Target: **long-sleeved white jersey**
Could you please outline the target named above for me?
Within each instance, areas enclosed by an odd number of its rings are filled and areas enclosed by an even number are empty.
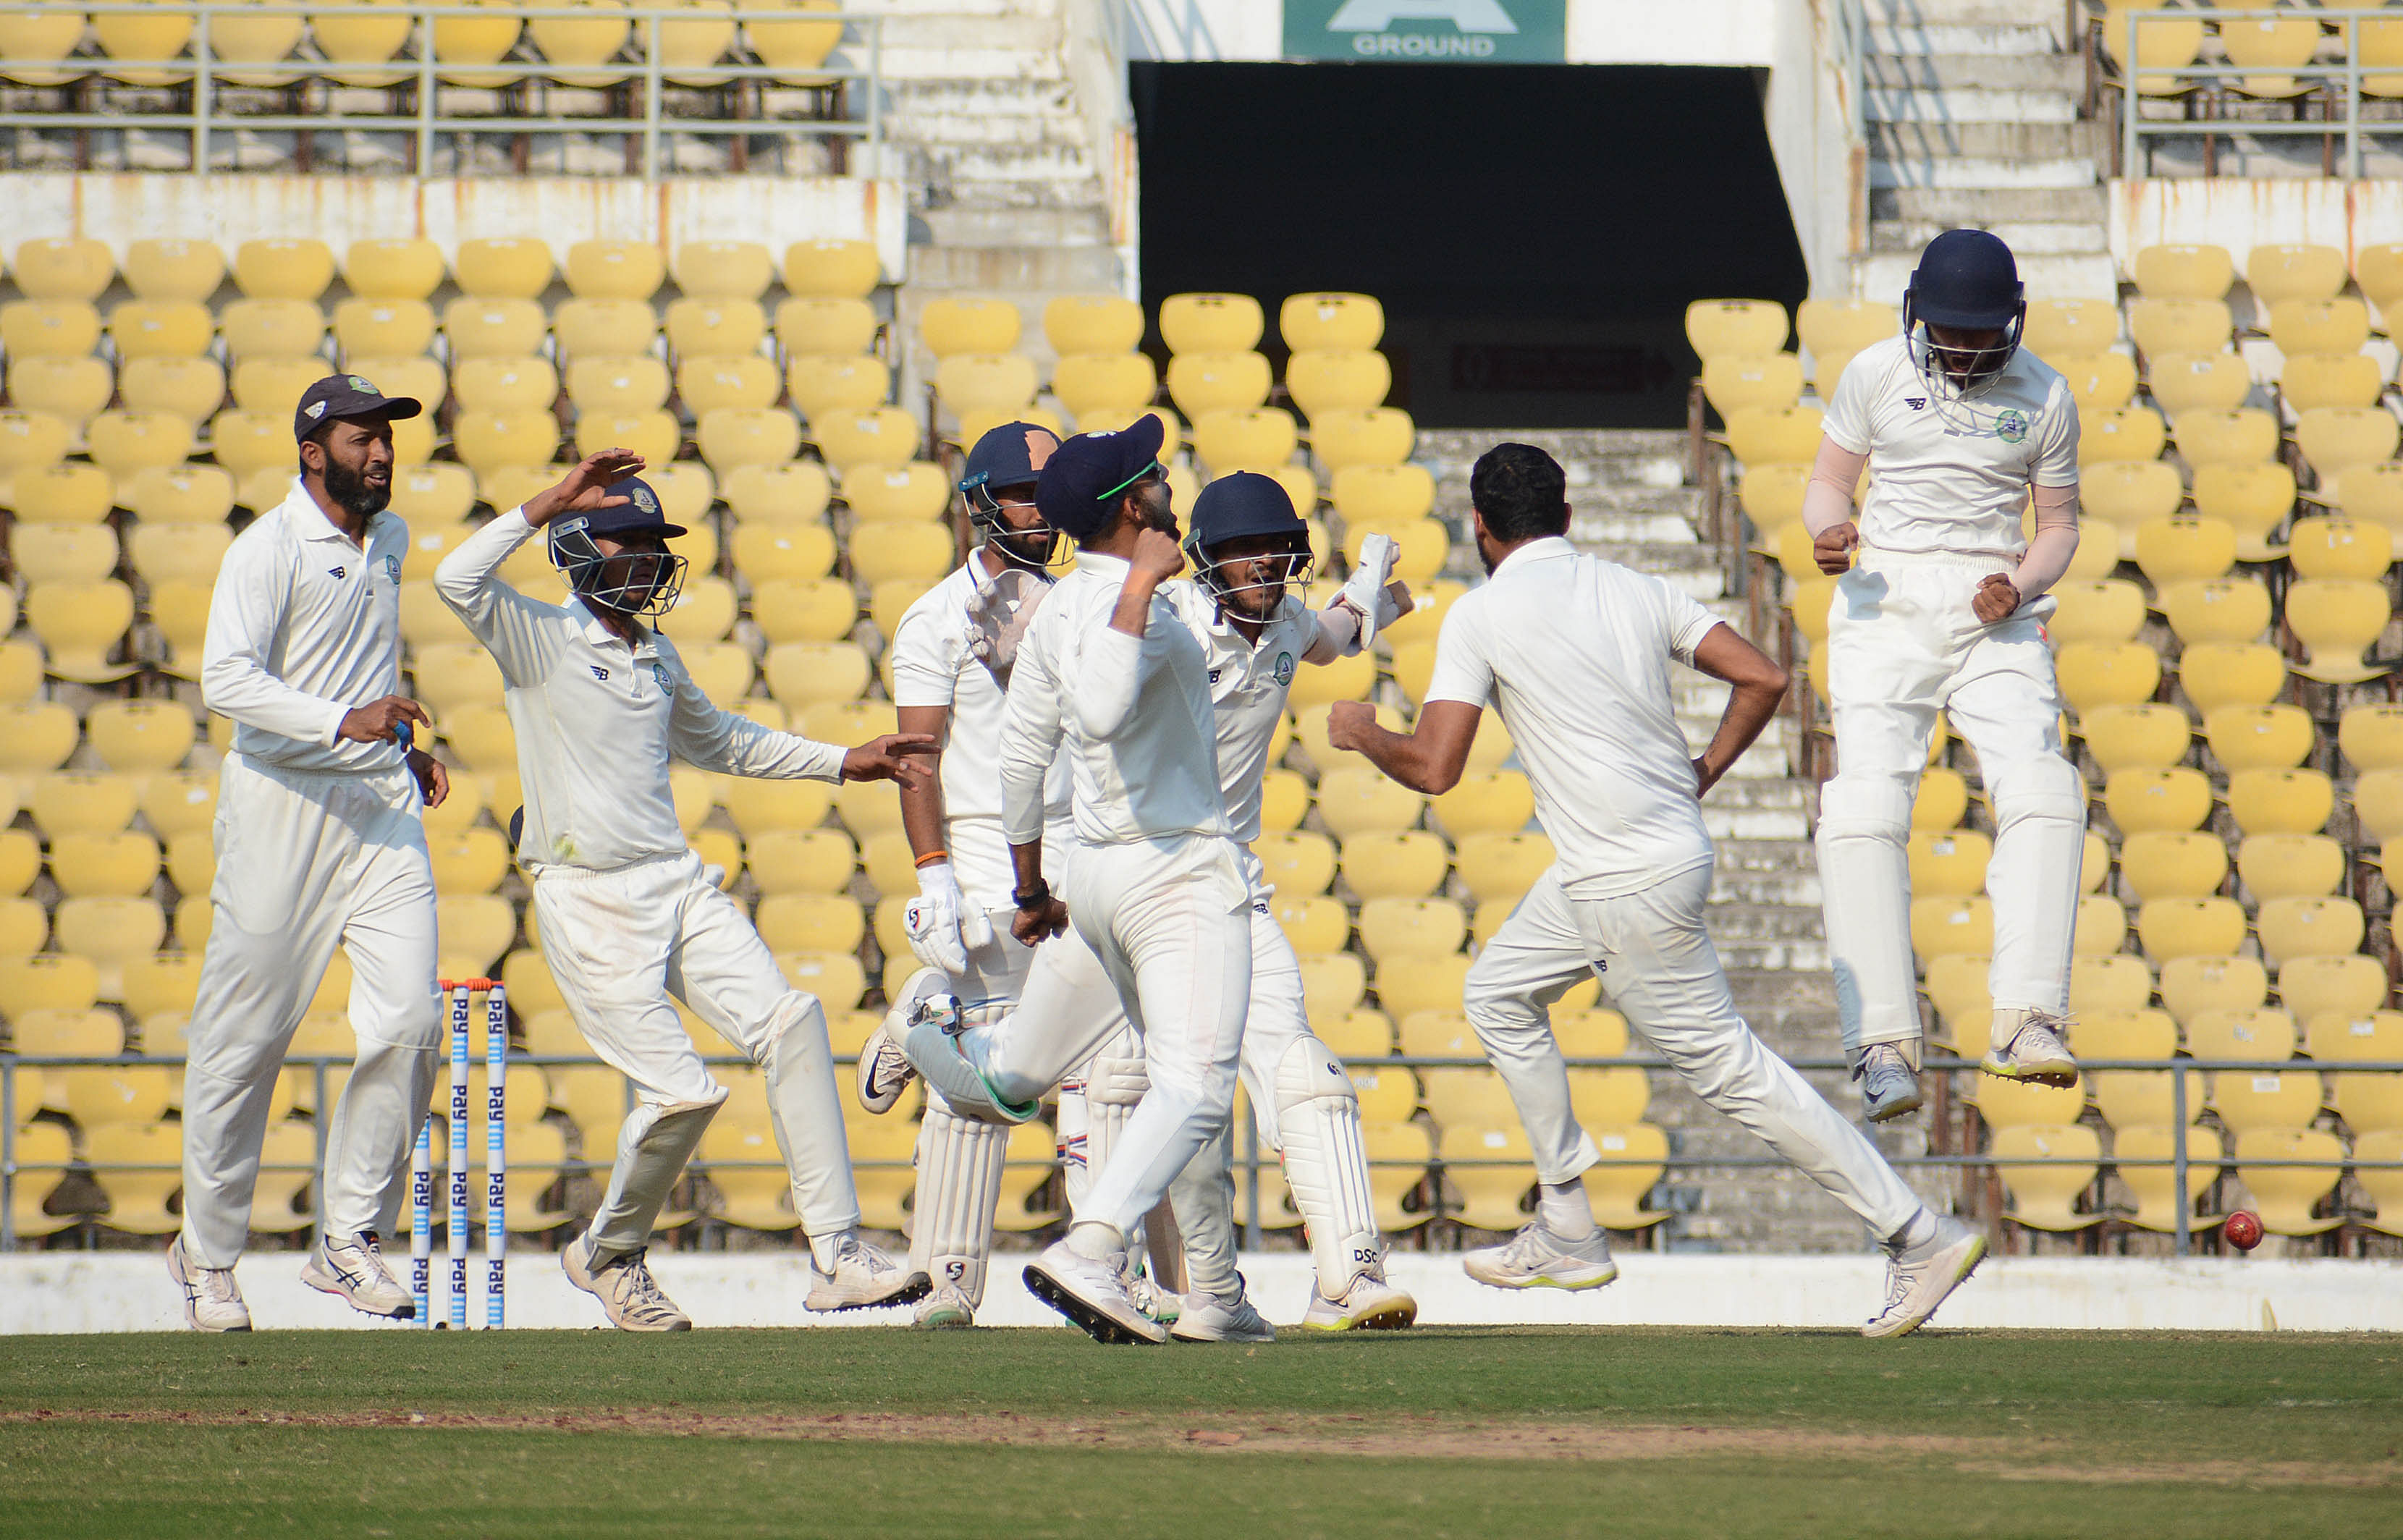
[[[435,574],[436,590],[493,654],[504,677],[506,704],[514,728],[526,809],[519,855],[531,871],[553,866],[608,870],[689,849],[674,812],[668,774],[671,757],[726,773],[756,777],[839,781],[845,749],[771,729],[713,705],[695,684],[671,640],[648,630],[631,646],[576,600],[560,606],[528,598],[496,577],[496,568],[535,532],[519,510],[496,518],[447,556]]]
[[[1221,790],[1208,667],[1201,647],[1166,594],[1155,593],[1144,637],[1131,636],[1109,626],[1130,567],[1124,560],[1088,552],[1046,600],[1017,652],[1000,743],[1005,833],[1012,846],[1031,843],[1044,832],[1044,779],[1063,741],[1073,766],[1072,819],[1080,844],[1119,844],[1191,835],[1230,835]]]
[[[370,518],[359,545],[335,527],[296,478],[289,494],[232,541],[215,583],[204,642],[201,685],[206,707],[235,721],[232,749],[246,758],[307,772],[372,773],[399,767],[404,752],[396,742],[351,742],[339,738],[340,724],[351,710],[399,691],[401,646],[398,620],[400,572],[410,535],[401,519],[387,512]]]

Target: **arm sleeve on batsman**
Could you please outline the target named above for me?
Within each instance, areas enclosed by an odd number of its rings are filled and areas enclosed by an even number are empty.
[[[2012,578],[2023,604],[2044,593],[2066,573],[2079,545],[2078,490],[2075,483],[2062,488],[2038,484],[2032,488],[2035,531]]]
[[[1063,732],[1058,687],[1043,646],[1026,644],[1019,649],[1007,695],[998,750],[1005,839],[1015,847],[1039,840],[1046,822],[1045,782],[1058,753]]]
[[[282,631],[291,577],[276,547],[255,543],[246,548],[239,543],[229,551],[215,586],[204,638],[201,683],[205,706],[238,722],[300,742],[331,746],[338,739],[341,722],[354,703],[330,701],[293,687],[270,671],[268,664]]]
[[[549,671],[553,650],[547,622],[556,619],[552,607],[526,598],[498,576],[499,566],[535,533],[520,509],[505,513],[481,527],[441,561],[433,578],[437,592],[488,649],[510,684],[522,687],[539,683]]]
[[[1804,493],[1802,518],[1805,528],[1814,540],[1827,530],[1854,519],[1854,507],[1851,494],[1868,461],[1868,452],[1854,452],[1840,445],[1831,434],[1823,437]]]

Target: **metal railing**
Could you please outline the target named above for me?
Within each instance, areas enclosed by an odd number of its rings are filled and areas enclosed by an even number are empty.
[[[2118,173],[2127,177],[2146,174],[2146,140],[2248,136],[2339,138],[2344,141],[2340,175],[2348,181],[2363,178],[2362,144],[2365,133],[2403,134],[2403,118],[2364,120],[2364,74],[2403,78],[2403,61],[2362,65],[2360,21],[2403,23],[2403,13],[2378,10],[2326,12],[2283,8],[2220,8],[2206,11],[2128,9],[2093,21],[2088,35],[2090,71],[2104,67],[2092,47],[2098,41],[2118,78],[2107,90],[2089,94],[2110,101],[2118,114]],[[2335,27],[2344,56],[2339,62],[2263,65],[2139,63],[2142,30],[2258,21],[2319,22]],[[2316,92],[2325,115],[2317,120],[2277,121],[2223,117],[2146,118],[2138,109],[2145,100],[2163,100],[2244,78],[2290,78],[2307,90],[2291,96],[2239,97],[2266,103],[2291,101],[2299,105]],[[2181,90],[2164,92],[2141,89],[2148,82],[2176,81]]]
[[[2159,1158],[2048,1158],[1967,1153],[1885,1157],[1898,1170],[2036,1169],[2057,1166],[2118,1170],[2169,1169],[2174,1192],[2189,1191],[2192,1166],[2188,1139],[2198,1110],[2189,1100],[2188,1077],[2200,1074],[2403,1074],[2403,1061],[2150,1059],[2081,1060],[2080,1073],[2152,1072],[2171,1081],[2173,1154]],[[0,1053],[0,1252],[14,1250],[17,1157],[19,1073],[54,1068],[179,1068],[182,1057],[133,1055],[101,1057],[33,1056]],[[1263,1152],[1256,1119],[1245,1119],[1234,1168],[1243,1181],[1244,1245],[1257,1251],[1262,1242],[1261,1172],[1277,1158]],[[1789,1162],[1775,1155],[1690,1157],[1671,1150],[1666,1156],[1603,1156],[1598,1165],[1658,1168],[1662,1172],[1785,1168]],[[2403,1161],[2237,1158],[2231,1147],[2201,1160],[2216,1173],[2230,1169],[2403,1170]],[[1530,1168],[1524,1158],[1465,1159],[1443,1157],[1438,1147],[1426,1161],[1370,1160],[1373,1167],[1426,1171],[1437,1200],[1427,1218],[1444,1218],[1441,1175],[1448,1168]],[[310,1174],[323,1169],[328,1074],[352,1062],[340,1056],[294,1056],[285,1067],[311,1069],[315,1078],[318,1145]],[[1491,1069],[1486,1058],[1400,1054],[1350,1061],[1352,1069]],[[1674,1070],[1671,1061],[1656,1053],[1566,1060],[1572,1069]],[[511,1067],[596,1067],[595,1057],[510,1054]],[[2174,1255],[2191,1255],[2194,1199],[2175,1205]],[[1943,1075],[1980,1073],[1975,1061],[1930,1057],[1924,1072]],[[1850,1073],[1846,1057],[1787,1059],[1797,1070]],[[782,1161],[695,1160],[700,1169],[782,1170]],[[567,1158],[557,1170],[566,1173],[605,1170],[608,1160]],[[909,1159],[853,1159],[857,1170],[907,1169]],[[748,1067],[752,1061],[737,1055],[703,1056],[712,1067]],[[84,1168],[113,1171],[181,1169],[85,1161]],[[264,1164],[261,1171],[302,1174],[300,1168]],[[856,1056],[836,1056],[837,1065],[855,1065]],[[313,1183],[313,1200],[322,1205],[321,1184]],[[634,1105],[631,1083],[624,1093],[628,1111]]]
[[[64,57],[0,59],[7,76],[66,76],[77,82],[115,79],[172,87],[182,100],[170,111],[136,111],[117,101],[97,111],[0,111],[0,128],[55,130],[165,129],[188,133],[193,171],[210,170],[214,144],[233,132],[362,132],[410,134],[415,175],[430,175],[440,139],[574,133],[639,137],[640,157],[630,155],[626,173],[660,179],[662,134],[832,141],[840,163],[854,140],[867,145],[871,173],[882,137],[881,76],[883,17],[872,12],[734,8],[721,11],[673,6],[490,6],[424,3],[342,10],[267,0],[97,0],[76,8],[83,15],[160,21],[188,16],[192,34],[176,57],[148,61],[77,51]],[[224,57],[216,44],[229,21],[249,28],[276,18],[409,21],[409,35],[387,59]],[[554,62],[535,55],[531,25],[503,59],[441,54],[438,21],[628,23],[627,40],[609,60]],[[308,111],[234,111],[226,92],[272,90],[244,81],[277,76],[287,91],[304,93],[312,82],[367,76],[366,89],[402,93],[404,110],[346,115],[323,101]],[[531,86],[610,91],[610,115],[449,110],[458,90],[528,103]],[[747,40],[746,28],[762,24],[840,27],[843,32],[821,65],[763,63]],[[839,117],[745,117],[757,92],[775,86],[828,92]],[[737,88],[729,116],[669,117],[665,94],[674,88]],[[731,27],[730,39],[713,61],[678,56],[667,44],[693,27]],[[283,106],[310,105],[293,95]]]

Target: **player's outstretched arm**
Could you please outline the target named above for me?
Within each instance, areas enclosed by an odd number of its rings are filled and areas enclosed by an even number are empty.
[[[931,777],[933,762],[940,748],[934,736],[923,733],[884,734],[845,752],[840,770],[843,781],[892,780],[906,789],[923,784]]]
[[[1860,536],[1854,519],[1852,493],[1868,464],[1868,455],[1844,450],[1829,438],[1823,437],[1804,494],[1802,517],[1805,528],[1813,535],[1814,558],[1823,574],[1839,575],[1848,570]]]
[[[1364,701],[1337,702],[1331,709],[1328,739],[1333,747],[1362,753],[1388,777],[1424,795],[1440,795],[1458,784],[1481,720],[1482,708],[1455,701],[1431,701],[1422,709],[1414,731],[1396,734],[1376,723],[1373,708]]]
[[[1694,762],[1698,797],[1708,791],[1749,747],[1779,710],[1790,683],[1786,671],[1730,628],[1721,623],[1708,631],[1693,651],[1693,667],[1733,687],[1727,708],[1709,745]]]
[[[1364,541],[1360,558],[1343,587],[1319,614],[1320,636],[1303,657],[1306,662],[1322,664],[1360,652],[1372,643],[1377,633],[1411,611],[1415,604],[1406,585],[1391,576],[1399,549],[1390,536],[1373,533]]]

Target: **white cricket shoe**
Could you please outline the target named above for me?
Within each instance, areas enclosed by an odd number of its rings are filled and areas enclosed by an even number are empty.
[[[1479,1282],[1504,1288],[1552,1287],[1567,1290],[1583,1290],[1604,1286],[1619,1273],[1610,1253],[1606,1230],[1597,1225],[1591,1236],[1576,1242],[1549,1233],[1539,1218],[1521,1228],[1507,1244],[1470,1251],[1463,1258],[1464,1271]]]
[[[1270,1342],[1275,1339],[1274,1328],[1252,1305],[1238,1274],[1238,1292],[1231,1302],[1198,1293],[1181,1297],[1178,1312],[1170,1325],[1170,1336],[1176,1340],[1198,1342]]]
[[[923,1329],[953,1329],[973,1327],[975,1324],[975,1308],[965,1292],[955,1284],[947,1283],[935,1288],[916,1305],[913,1314],[913,1325]]]
[[[1125,1251],[1119,1248],[1104,1258],[1090,1258],[1073,1250],[1065,1239],[1049,1246],[1023,1269],[1023,1278],[1028,1290],[1101,1343],[1160,1345],[1167,1340],[1168,1329],[1138,1308],[1130,1292]]]
[[[1883,1310],[1864,1325],[1863,1336],[1875,1338],[1907,1335],[1929,1320],[1949,1294],[1967,1279],[1986,1255],[1987,1243],[1984,1236],[1949,1216],[1934,1216],[1934,1230],[1929,1239],[1915,1247],[1887,1242],[1889,1261],[1887,1296]]]
[[[1357,1274],[1340,1299],[1328,1299],[1315,1283],[1301,1325],[1307,1329],[1329,1332],[1355,1330],[1398,1330],[1414,1325],[1418,1307],[1412,1295],[1387,1283],[1381,1270]]]
[[[922,968],[908,979],[881,1023],[863,1047],[856,1065],[856,1091],[862,1107],[880,1116],[891,1108],[918,1074],[900,1045],[909,1029],[931,1020],[945,1019],[946,1027],[956,1029],[961,1008],[956,996],[949,992],[949,977],[935,968]]]
[[[299,1275],[310,1287],[339,1296],[363,1313],[400,1320],[415,1319],[414,1298],[390,1272],[381,1256],[379,1239],[375,1232],[363,1232],[352,1237],[326,1236],[313,1248]]]
[[[910,1269],[852,1232],[840,1238],[832,1269],[820,1269],[813,1254],[811,1268],[812,1287],[803,1303],[812,1311],[829,1312],[879,1306],[912,1304],[932,1293],[932,1283],[926,1271]]]
[[[178,1233],[167,1255],[169,1271],[182,1292],[183,1311],[188,1326],[204,1332],[247,1332],[253,1330],[251,1318],[231,1269],[208,1269],[190,1262]]]
[[[1871,1122],[1886,1122],[1918,1111],[1924,1103],[1918,1081],[1901,1049],[1889,1042],[1868,1046],[1854,1072],[1861,1083],[1865,1116]]]
[[[1980,1066],[1985,1073],[2001,1077],[2063,1087],[2075,1085],[2077,1075],[2077,1063],[2058,1035],[2065,1022],[2060,1018],[2033,1010],[1999,1010],[1993,1013],[1993,1034]]]
[[[691,1320],[662,1292],[646,1267],[646,1249],[639,1249],[594,1266],[588,1235],[570,1243],[562,1253],[563,1269],[573,1285],[599,1298],[611,1323],[621,1329],[637,1332],[681,1332],[692,1329]]]

